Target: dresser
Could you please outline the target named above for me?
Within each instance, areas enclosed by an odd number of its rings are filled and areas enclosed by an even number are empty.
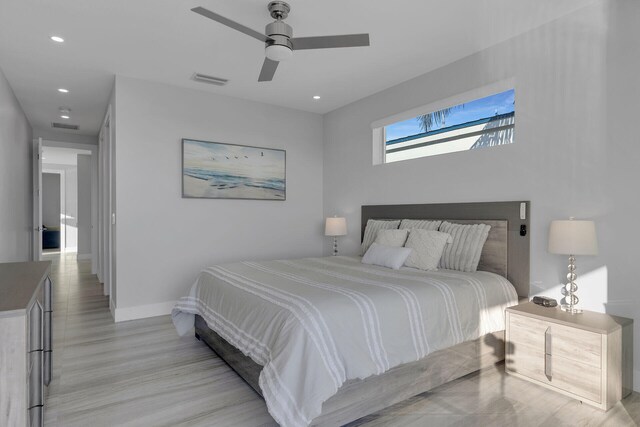
[[[633,319],[586,311],[581,314],[571,315],[557,308],[545,308],[530,302],[506,309],[506,339],[505,371],[510,374],[574,398],[605,411],[631,392],[633,385]]]
[[[39,426],[43,425],[45,392],[51,378],[52,370],[52,285],[49,275],[51,262],[4,263],[0,264],[0,426]]]

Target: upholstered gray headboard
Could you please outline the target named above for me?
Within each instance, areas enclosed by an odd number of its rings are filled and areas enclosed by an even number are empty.
[[[368,219],[428,219],[447,220],[452,222],[467,223],[482,222],[493,226],[484,248],[479,266],[480,270],[491,271],[504,276],[512,283],[521,297],[528,297],[530,286],[530,201],[514,201],[512,202],[486,202],[464,203],[387,205],[376,205],[362,206],[362,237]],[[521,207],[524,203],[524,219],[521,219]]]

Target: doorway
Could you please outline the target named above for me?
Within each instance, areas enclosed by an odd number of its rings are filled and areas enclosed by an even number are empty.
[[[109,108],[102,125],[99,135],[99,152],[98,173],[100,180],[98,191],[98,222],[99,226],[97,251],[98,255],[97,277],[104,285],[103,291],[104,295],[109,295],[109,305],[112,315],[115,311],[116,291],[115,283],[116,273],[116,259],[115,255],[116,241],[116,221],[115,206],[116,202],[115,171],[115,147],[111,115],[111,108]]]
[[[97,242],[96,232],[97,200],[97,146],[87,145],[37,139],[33,144],[39,148],[34,151],[34,163],[37,159],[39,164],[34,169],[34,184],[38,183],[34,188],[34,219],[36,234],[40,235],[39,239],[34,239],[34,260],[41,259],[43,253],[57,252],[83,260],[91,260],[92,272],[96,272],[94,265],[97,254],[93,247]]]
[[[42,152],[42,192],[43,232],[43,250],[53,250],[58,249],[62,252],[77,254],[78,259],[91,259],[91,151],[87,150],[49,146],[44,142]]]
[[[43,169],[42,176],[42,250],[43,254],[52,253],[59,253],[65,251],[65,230],[62,219],[64,214],[63,209],[65,196],[64,191],[65,185],[64,176],[64,171],[59,172],[49,171],[45,172]]]

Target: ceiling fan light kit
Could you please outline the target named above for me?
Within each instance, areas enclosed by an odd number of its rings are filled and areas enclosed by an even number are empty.
[[[265,43],[265,59],[259,76],[258,81],[271,81],[280,62],[291,58],[293,50],[369,46],[369,34],[362,34],[293,38],[293,28],[283,21],[288,15],[291,7],[284,1],[272,1],[267,5],[271,16],[276,20],[266,26],[264,35],[250,28],[215,13],[202,7],[193,8],[192,11],[243,33],[255,38]]]
[[[292,49],[286,46],[274,44],[266,47],[265,50],[265,56],[271,60],[280,62],[288,59],[292,57],[293,53]]]

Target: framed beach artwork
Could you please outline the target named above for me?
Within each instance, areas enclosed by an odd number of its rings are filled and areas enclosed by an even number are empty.
[[[260,200],[286,200],[286,154],[285,150],[185,139],[182,139],[182,170],[183,198],[247,199]]]

